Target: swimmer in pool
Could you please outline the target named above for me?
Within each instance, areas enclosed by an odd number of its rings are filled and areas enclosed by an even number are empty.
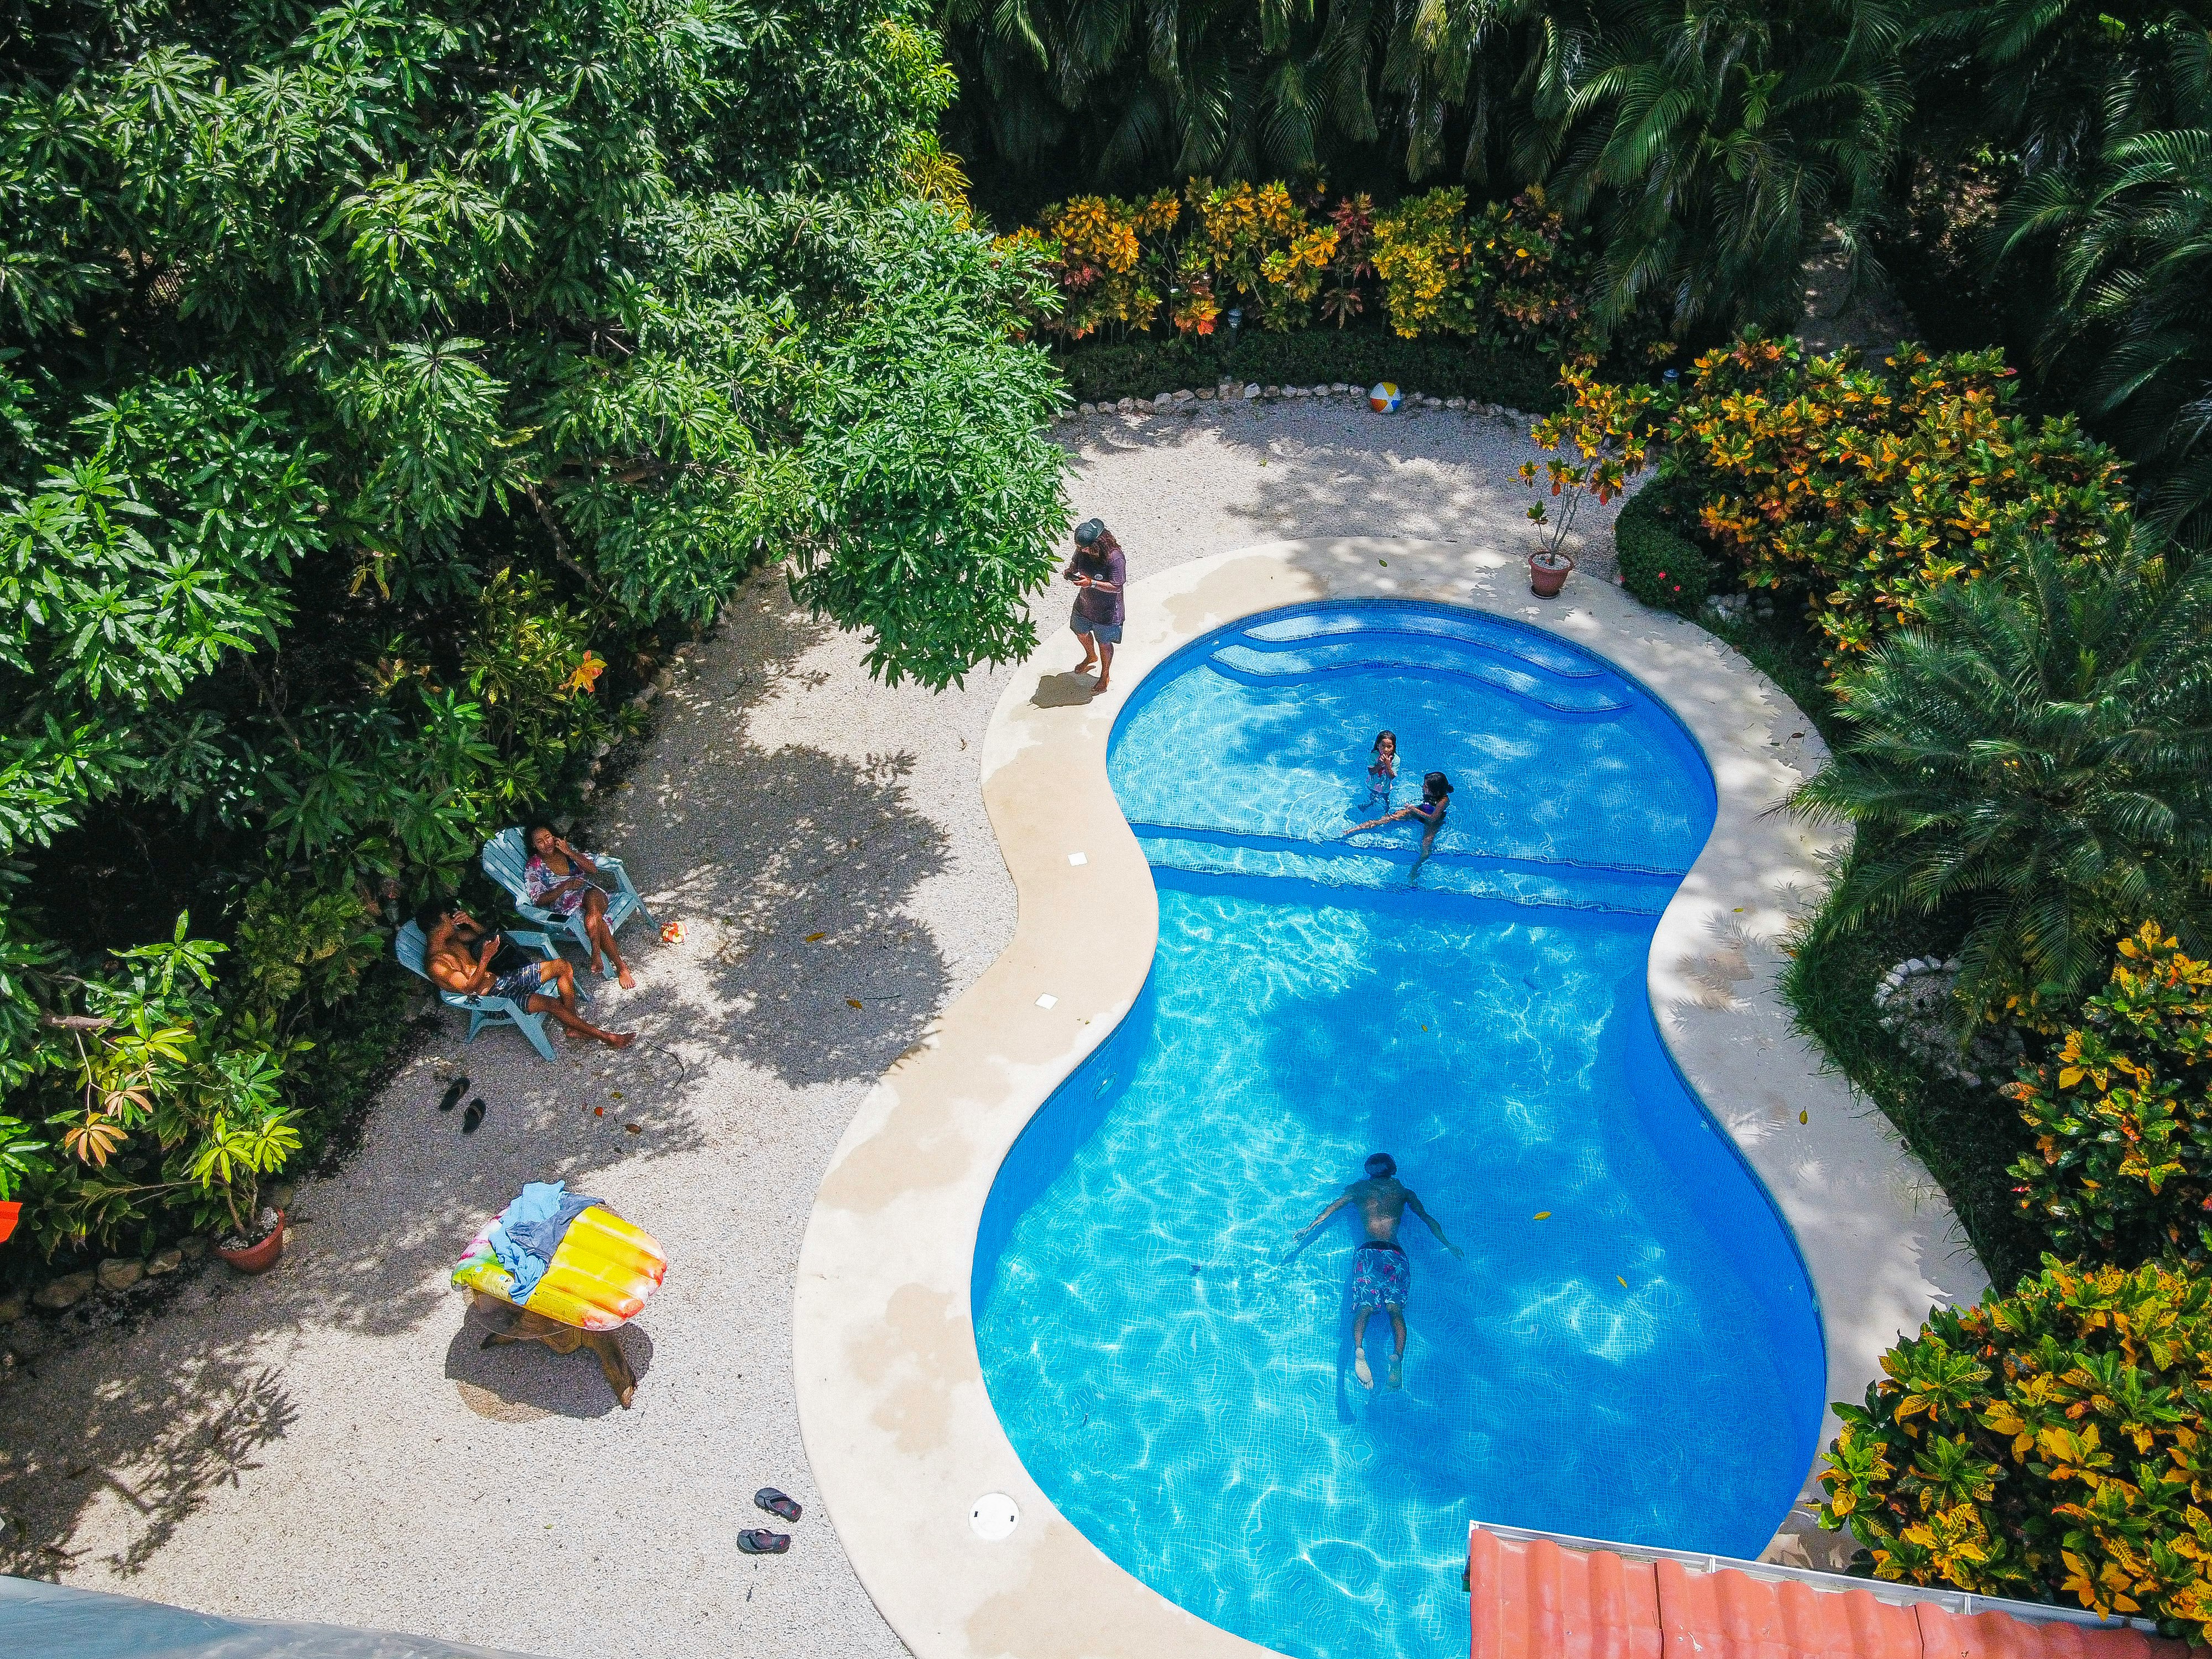
[[[1352,1297],[1357,1310],[1354,1328],[1355,1374],[1362,1386],[1373,1389],[1373,1376],[1364,1350],[1364,1336],[1370,1315],[1378,1306],[1389,1312],[1395,1348],[1388,1377],[1389,1388],[1401,1388],[1407,1328],[1403,1312],[1410,1291],[1410,1264],[1395,1236],[1404,1212],[1408,1207],[1429,1226],[1437,1240],[1456,1259],[1463,1259],[1463,1252],[1448,1240],[1442,1228],[1411,1189],[1397,1180],[1394,1158],[1380,1152],[1365,1160],[1366,1178],[1352,1183],[1295,1237],[1299,1244],[1338,1210],[1352,1203],[1359,1206],[1367,1237],[1354,1254]]]
[[[1367,770],[1370,805],[1378,800],[1387,810],[1391,805],[1390,798],[1398,774],[1397,741],[1394,732],[1386,729],[1378,734],[1370,750],[1370,762]]]
[[[1414,861],[1409,881],[1417,881],[1420,866],[1431,854],[1437,835],[1445,818],[1452,787],[1443,773],[1433,770],[1425,775],[1422,799],[1379,818],[1358,824],[1343,833],[1347,836],[1401,819],[1416,818],[1424,825],[1419,851]]]

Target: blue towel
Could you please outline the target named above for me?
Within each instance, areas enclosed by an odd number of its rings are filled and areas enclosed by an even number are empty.
[[[546,1218],[507,1225],[508,1237],[523,1250],[539,1257],[549,1266],[573,1219],[584,1210],[602,1202],[593,1196],[563,1195],[555,1211]]]
[[[489,1228],[487,1238],[515,1285],[511,1299],[520,1305],[526,1304],[575,1215],[601,1200],[592,1197],[565,1194],[563,1182],[528,1183]]]

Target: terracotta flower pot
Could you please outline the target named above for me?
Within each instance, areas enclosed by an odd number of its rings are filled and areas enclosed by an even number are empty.
[[[1540,553],[1530,556],[1528,562],[1532,592],[1538,597],[1551,598],[1559,593],[1568,575],[1574,568],[1574,562],[1570,556]]]
[[[276,1224],[260,1242],[240,1249],[227,1249],[216,1246],[216,1254],[235,1268],[246,1273],[261,1273],[276,1266],[282,1255],[286,1225],[284,1211],[278,1210]]]

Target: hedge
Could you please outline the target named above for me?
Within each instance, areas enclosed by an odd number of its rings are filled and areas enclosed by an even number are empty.
[[[1284,333],[1243,332],[1231,342],[1218,337],[1081,343],[1054,354],[1078,402],[1112,401],[1126,396],[1149,398],[1159,392],[1211,386],[1224,380],[1244,383],[1305,386],[1340,382],[1366,386],[1387,379],[1407,389],[1440,397],[1462,396],[1541,415],[1561,406],[1557,360],[1535,349],[1437,337],[1401,339],[1378,330],[1316,328]]]
[[[1701,605],[1713,585],[1714,568],[1708,556],[1675,529],[1683,509],[1667,483],[1655,482],[1630,498],[1617,518],[1614,532],[1617,562],[1623,585],[1634,597],[1650,606],[1690,613]]]

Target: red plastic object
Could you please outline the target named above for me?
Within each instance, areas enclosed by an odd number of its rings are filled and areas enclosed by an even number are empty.
[[[21,1206],[20,1201],[0,1202],[0,1243],[3,1243],[11,1236],[16,1226]]]
[[[1960,1616],[1926,1603],[1903,1606],[1883,1602],[1863,1589],[1826,1590],[1797,1580],[1773,1582],[1732,1569],[1696,1572],[1673,1560],[1638,1563],[1607,1552],[1571,1552],[1547,1539],[1512,1542],[1477,1528],[1470,1536],[1471,1659],[2187,1659],[2187,1646],[2131,1630],[2090,1628],[2063,1622],[2031,1623],[1997,1611]]]

